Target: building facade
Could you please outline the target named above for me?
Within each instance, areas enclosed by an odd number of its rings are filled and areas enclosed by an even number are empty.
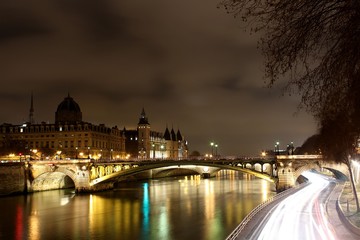
[[[26,158],[39,159],[93,159],[97,160],[106,159],[121,159],[125,158],[125,137],[123,132],[116,127],[107,127],[103,124],[97,125],[82,121],[82,113],[79,106],[69,94],[58,106],[55,115],[55,123],[45,123],[35,124],[33,118],[34,111],[32,97],[29,117],[29,121],[21,125],[5,124],[0,125],[0,133],[2,137],[0,140],[0,148],[13,149],[12,155]]]
[[[188,157],[188,143],[181,134],[179,129],[176,134],[172,127],[171,132],[166,126],[164,133],[151,130],[151,126],[145,113],[145,109],[142,109],[139,120],[136,130],[126,130],[124,127],[125,137],[126,137],[125,146],[129,158],[148,159],[168,159],[175,160],[184,159]]]
[[[124,127],[121,131],[117,126],[112,127],[108,127],[103,124],[98,125],[83,121],[81,109],[77,102],[69,95],[59,104],[56,110],[54,123],[35,123],[34,118],[33,98],[31,94],[31,99],[29,115],[29,120],[23,124],[17,125],[5,123],[0,126],[0,155],[2,159],[9,158],[13,160],[20,159],[50,160],[55,159],[92,159],[96,160],[139,159],[183,159],[188,157],[188,146],[187,142],[178,129],[176,135],[173,129],[169,130],[166,126],[164,133],[151,130],[151,128],[143,108],[137,125],[137,129],[128,130]]]

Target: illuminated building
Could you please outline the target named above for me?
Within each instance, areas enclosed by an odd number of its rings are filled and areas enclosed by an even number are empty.
[[[31,104],[29,117],[29,121],[21,125],[5,124],[0,125],[0,131],[1,135],[0,144],[0,148],[5,149],[12,149],[16,151],[16,155],[26,156],[33,159],[93,159],[97,160],[108,159],[125,158],[125,140],[124,133],[116,127],[107,127],[103,124],[97,125],[82,121],[82,113],[78,104],[68,95],[58,106],[55,115],[55,123],[52,124],[43,122],[39,124],[34,124],[34,118],[33,98],[31,95]]]
[[[164,133],[160,132],[152,131],[144,110],[143,108],[136,130],[121,130],[116,126],[110,128],[103,124],[97,125],[82,120],[82,113],[79,106],[69,94],[59,105],[55,113],[55,123],[34,123],[34,116],[33,95],[31,95],[31,99],[29,115],[29,119],[26,123],[19,125],[5,123],[0,126],[0,155],[3,159],[5,154],[13,159],[34,159],[38,160],[53,159],[92,159],[99,160],[103,159],[110,160],[135,158],[142,159],[182,159],[188,157],[188,149],[187,142],[178,130],[176,134],[174,130],[166,128]]]
[[[130,158],[149,159],[182,159],[188,157],[188,148],[187,141],[183,137],[178,129],[176,134],[172,127],[170,132],[167,126],[164,133],[160,132],[152,131],[147,117],[146,116],[144,109],[142,109],[137,128],[136,130],[128,130],[124,128],[125,138],[126,136],[125,147],[127,152]]]

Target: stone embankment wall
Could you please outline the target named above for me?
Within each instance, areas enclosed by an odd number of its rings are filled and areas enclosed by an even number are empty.
[[[23,163],[1,163],[0,166],[0,196],[13,194],[20,193],[24,193],[26,190],[26,184],[25,167]]]

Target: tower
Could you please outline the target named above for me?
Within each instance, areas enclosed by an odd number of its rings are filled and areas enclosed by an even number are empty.
[[[34,124],[34,114],[33,99],[33,92],[31,92],[31,101],[29,113],[29,122],[30,124]]]
[[[151,147],[150,140],[150,125],[146,116],[144,108],[143,108],[141,113],[137,129],[138,131],[138,148],[139,154],[137,155],[141,158],[150,158],[150,151]]]

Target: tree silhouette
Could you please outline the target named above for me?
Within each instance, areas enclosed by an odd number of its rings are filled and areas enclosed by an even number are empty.
[[[331,118],[327,116],[321,120],[321,126],[320,131],[318,136],[318,140],[324,159],[337,162],[346,164],[349,172],[351,184],[355,199],[358,213],[360,211],[359,202],[355,185],[355,183],[351,166],[351,156],[354,156],[356,154],[357,140],[359,139],[359,135],[353,130],[357,124],[349,120],[348,112],[343,112]]]
[[[360,49],[360,2],[355,0],[346,1],[342,0],[304,0],[300,1],[288,0],[277,1],[273,0],[221,0],[219,7],[224,7],[228,12],[236,17],[241,17],[251,31],[256,32],[261,31],[263,35],[259,41],[259,46],[265,58],[265,73],[270,87],[281,77],[288,79],[286,88],[290,93],[297,92],[301,93],[301,106],[317,116],[321,111],[341,107],[341,101],[347,98],[350,89],[356,86],[357,92],[359,91],[359,83]]]
[[[314,134],[306,139],[302,146],[297,148],[296,150],[296,154],[302,155],[309,154],[314,154],[316,155],[321,154],[321,150],[319,140],[319,134]]]
[[[296,92],[302,96],[299,106],[304,108],[316,118],[319,124],[322,142],[322,152],[327,159],[344,162],[348,166],[350,174],[352,174],[349,156],[354,150],[354,146],[360,135],[360,70],[360,1],[356,0],[268,0],[221,0],[219,7],[224,7],[228,13],[241,18],[253,32],[261,32],[262,36],[259,41],[259,46],[265,59],[265,76],[270,87],[281,78],[288,79],[284,90],[290,93]],[[357,205],[359,211],[358,200]]]

